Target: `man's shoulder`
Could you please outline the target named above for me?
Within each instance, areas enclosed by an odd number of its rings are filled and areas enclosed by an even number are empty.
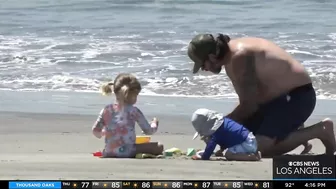
[[[263,38],[251,37],[241,37],[243,38],[239,38],[232,40],[232,46],[233,46],[235,50],[234,49],[233,57],[238,58],[243,56],[247,56],[254,53],[255,54],[257,54],[264,51],[272,44],[272,45],[276,45],[274,43],[268,40]]]
[[[245,48],[237,51],[233,54],[231,59],[232,69],[233,72],[240,71],[243,67],[247,66],[245,64],[248,60],[255,59],[255,51],[253,49]]]
[[[263,41],[270,41],[267,39],[259,37],[247,36],[245,37],[236,38],[231,40],[230,39],[230,43],[231,41],[236,42],[242,42],[253,43]]]
[[[232,56],[232,61],[240,60],[241,58],[245,58],[245,57],[253,55],[254,51],[253,49],[247,48],[242,48],[240,49],[235,52],[234,53]]]

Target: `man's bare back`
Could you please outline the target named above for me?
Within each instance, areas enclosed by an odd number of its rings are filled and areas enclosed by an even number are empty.
[[[308,74],[302,65],[294,59],[284,50],[279,47],[275,44],[271,42],[264,39],[258,38],[240,38],[231,40],[228,44],[232,52],[232,58],[231,62],[235,62],[234,58],[241,58],[239,52],[243,51],[247,51],[253,53],[255,57],[255,62],[257,77],[259,78],[258,99],[258,103],[264,103],[269,101],[276,97],[288,92],[295,88],[312,82]],[[235,74],[232,68],[233,64],[226,64],[225,69],[228,76],[232,81],[233,84],[236,88],[237,84],[235,82]],[[239,54],[236,57],[235,54]]]

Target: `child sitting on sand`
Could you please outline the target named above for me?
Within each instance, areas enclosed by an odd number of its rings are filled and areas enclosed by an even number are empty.
[[[221,146],[219,152],[223,152],[226,148],[225,158],[228,160],[249,161],[257,161],[261,159],[261,155],[257,150],[257,142],[252,132],[251,132],[242,125],[228,118],[224,117],[224,115],[211,110],[205,109],[198,109],[193,113],[192,120],[192,124],[196,131],[193,139],[197,138],[198,135],[201,135],[201,139],[206,143],[206,147],[204,151],[201,155],[197,155],[193,156],[193,160],[209,160],[217,145]],[[218,155],[218,152],[215,153]]]
[[[112,90],[116,97],[116,103],[107,105],[102,110],[97,120],[92,129],[94,135],[98,138],[105,136],[105,147],[103,151],[103,157],[130,158],[139,153],[143,153],[157,155],[162,154],[163,150],[163,146],[155,142],[140,144],[135,144],[136,137],[135,128],[135,122],[137,122],[143,131],[144,134],[154,134],[158,128],[158,121],[155,117],[150,125],[141,111],[141,110],[134,106],[137,100],[137,97],[141,90],[141,85],[137,79],[132,74],[122,73],[115,78],[114,82],[110,82],[102,86],[102,91],[104,95],[112,94]]]

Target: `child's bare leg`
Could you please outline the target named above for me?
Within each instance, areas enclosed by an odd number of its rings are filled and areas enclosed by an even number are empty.
[[[221,150],[216,151],[215,154],[216,157],[223,157],[223,150],[219,149]]]
[[[219,150],[215,152],[215,156],[219,157],[223,157],[224,156],[223,154],[224,150],[226,149],[222,147],[221,146]]]
[[[137,144],[136,145],[136,154],[141,153],[143,153],[155,155],[161,155],[164,149],[164,146],[161,144],[157,142],[149,142],[151,143]]]
[[[229,151],[226,151],[225,156],[225,158],[229,161],[259,161],[261,158],[261,154],[260,152],[247,154],[245,153],[233,153]]]
[[[312,143],[311,145],[308,141],[302,144],[304,147],[304,148],[301,153],[302,154],[306,154],[310,152],[312,148]],[[303,129],[304,127],[304,125],[303,125],[298,128],[299,129]]]

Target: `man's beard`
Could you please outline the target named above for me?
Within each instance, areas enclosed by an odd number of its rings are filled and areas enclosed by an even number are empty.
[[[213,72],[211,73],[218,74],[221,72],[222,67],[218,67],[220,68],[217,68],[211,71]]]

